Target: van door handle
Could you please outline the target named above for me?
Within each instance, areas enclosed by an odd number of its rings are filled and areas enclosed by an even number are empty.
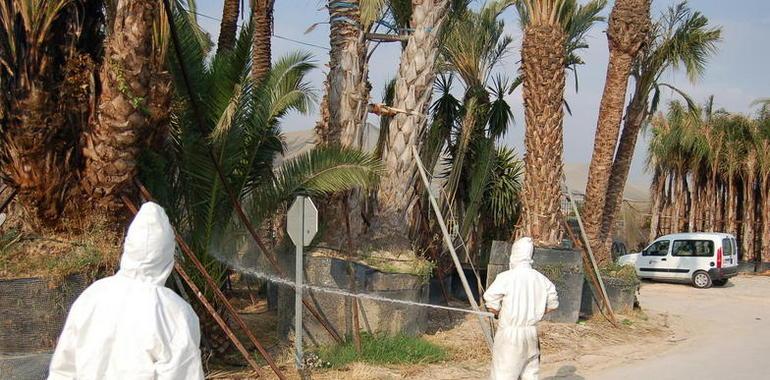
[[[667,261],[667,259],[666,258],[662,258],[661,261]]]

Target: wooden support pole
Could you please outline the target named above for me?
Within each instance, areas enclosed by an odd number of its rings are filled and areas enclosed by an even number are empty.
[[[480,312],[479,307],[471,291],[458,257],[456,253],[448,231],[438,205],[430,190],[430,183],[427,178],[427,175],[415,147],[412,147],[413,155],[417,165],[418,171],[423,182],[432,207],[436,216],[443,235],[444,242],[447,246],[469,302],[474,311]],[[483,333],[486,339],[490,353],[493,349],[493,341],[491,333],[488,326],[480,315],[476,314]]]
[[[195,295],[213,318],[226,334],[252,368],[256,371],[258,377],[263,377],[259,366],[248,351],[238,339],[232,330],[202,293],[178,262],[175,262],[174,267],[176,271],[183,280],[190,288]],[[281,378],[285,379],[279,371],[275,373]]]
[[[213,280],[197,257],[174,228],[175,239],[180,249],[193,264],[200,273],[214,293],[215,297],[224,305],[227,311],[258,350],[268,364],[278,377],[282,380],[286,379],[282,372],[277,366],[271,356],[256,338],[229,301],[221,291],[218,284]],[[188,281],[190,277],[180,271],[180,276],[187,277],[186,281],[191,288],[218,323],[220,318],[215,310],[206,306],[208,302],[202,294]],[[121,197],[127,206],[135,215],[139,209],[134,205],[132,201],[125,196]],[[242,345],[234,335],[230,338],[237,347]],[[219,325],[224,329],[228,336],[232,335],[228,333],[229,329],[225,322],[225,326]],[[175,266],[178,272],[181,268],[178,263]],[[247,360],[253,360],[247,352]]]
[[[378,33],[366,33],[365,38],[370,41],[381,42],[403,42],[408,40],[409,35],[398,35]]]

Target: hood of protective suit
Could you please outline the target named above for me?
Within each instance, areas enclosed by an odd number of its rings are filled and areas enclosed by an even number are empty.
[[[175,237],[173,229],[165,212],[161,206],[151,202],[147,202],[141,207],[128,229],[126,236],[118,274],[127,277],[154,284],[160,286],[164,285],[174,266]]]
[[[529,237],[523,237],[514,242],[512,246],[511,253],[509,260],[509,266],[511,270],[521,265],[531,265],[532,261],[533,251],[534,247],[532,239]]]

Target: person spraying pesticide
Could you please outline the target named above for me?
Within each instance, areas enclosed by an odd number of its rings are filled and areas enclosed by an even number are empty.
[[[199,320],[188,303],[164,285],[174,266],[175,236],[165,211],[159,205],[149,202],[143,205],[128,228],[119,270],[115,275],[99,280],[87,288],[76,300],[70,310],[49,368],[49,380],[92,379],[155,379],[180,380],[204,378],[199,347],[200,339]]]
[[[531,237],[523,237],[513,244],[509,261],[510,269],[499,274],[483,296],[487,308],[498,316],[498,328],[494,340],[490,380],[537,380],[539,368],[539,345],[536,325],[545,314],[558,308],[558,297],[554,284],[546,277],[532,268],[533,243]]]

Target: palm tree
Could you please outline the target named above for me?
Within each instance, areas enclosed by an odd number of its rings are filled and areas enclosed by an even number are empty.
[[[412,153],[412,148],[419,148],[418,143],[426,124],[425,116],[431,95],[431,91],[436,74],[436,62],[439,52],[439,40],[450,4],[450,0],[413,0],[410,25],[413,30],[401,55],[399,68],[394,87],[394,108],[407,110],[407,113],[399,113],[390,121],[387,138],[382,154],[387,173],[383,178],[377,193],[378,203],[377,215],[379,227],[377,233],[394,237],[386,239],[390,245],[404,249],[411,249],[408,224],[403,222],[408,215],[415,196],[413,181],[416,168]]]
[[[647,37],[650,26],[650,0],[620,0],[615,2],[609,18],[607,35],[609,47],[609,59],[604,90],[600,105],[593,153],[586,187],[584,208],[582,214],[590,245],[594,248],[600,244],[599,235],[606,192],[614,154],[618,140],[629,75],[634,61]]]
[[[130,1],[120,0],[117,4],[113,29],[107,41],[104,62],[100,74],[102,89],[94,125],[84,134],[85,144],[83,154],[85,159],[82,184],[85,192],[98,201],[98,205],[113,212],[124,209],[119,195],[123,193],[137,173],[136,160],[145,137],[148,133],[149,115],[147,100],[150,96],[151,82],[156,71],[152,64],[153,52],[153,21],[158,19],[158,1]]]
[[[632,73],[635,82],[633,96],[626,109],[623,128],[611,172],[605,200],[600,238],[605,243],[597,248],[598,255],[605,259],[609,257],[609,249],[616,218],[622,203],[622,197],[639,131],[657,107],[662,89],[670,88],[688,100],[689,107],[694,110],[694,105],[685,94],[670,85],[660,81],[661,75],[671,69],[683,68],[692,82],[703,73],[708,60],[717,50],[716,44],[721,40],[721,28],[709,26],[707,18],[699,12],[692,11],[684,2],[669,8],[653,25],[648,45],[644,47],[636,61]]]
[[[581,62],[574,53],[575,49],[586,47],[583,36],[597,18],[596,13],[604,6],[604,1],[594,1],[584,6],[577,6],[574,0],[521,0],[517,5],[524,30],[521,54],[526,131],[525,136],[526,153],[524,159],[527,179],[523,185],[521,228],[519,234],[531,236],[539,246],[556,246],[560,244],[560,212],[563,140],[562,130],[565,69]]]
[[[455,13],[443,39],[439,66],[445,71],[436,81],[436,89],[441,94],[431,107],[432,119],[421,145],[421,157],[428,171],[432,173],[437,171],[436,167],[440,164],[445,168],[439,170],[443,196],[439,199],[444,215],[452,215],[448,222],[451,228],[456,227],[468,253],[473,255],[486,236],[498,231],[512,228],[514,216],[518,213],[518,188],[521,172],[516,170],[518,161],[514,152],[497,146],[498,140],[505,134],[513,118],[510,107],[504,98],[511,88],[510,82],[502,76],[491,77],[492,71],[508,53],[512,38],[504,34],[504,23],[497,18],[508,5],[507,1],[494,1],[484,5],[479,11],[464,9]],[[438,224],[431,211],[425,208],[414,224],[421,227],[419,234],[420,245],[429,249],[441,246],[430,243],[442,240]],[[460,102],[452,94],[455,73],[461,78],[465,94]],[[500,209],[490,211],[490,195],[492,191]],[[428,252],[428,258],[436,259],[439,252]],[[419,201],[423,205],[429,200],[423,196]],[[505,190],[511,190],[514,194],[501,194]],[[503,221],[512,222],[502,226]]]
[[[23,221],[32,226],[46,225],[55,226],[60,222],[59,217],[67,205],[66,200],[77,195],[77,169],[82,156],[77,142],[90,114],[90,101],[93,91],[91,74],[100,59],[104,25],[104,17],[101,6],[95,2],[68,0],[34,2],[13,0],[0,2],[0,116],[1,132],[0,162],[4,180],[18,190],[19,199],[27,214]]]
[[[235,44],[237,28],[237,23],[239,15],[241,0],[224,0],[223,4],[223,8],[217,47],[217,51],[232,50]]]
[[[755,118],[749,116],[713,110],[713,97],[697,112],[691,112],[679,102],[671,102],[665,115],[659,114],[652,118],[648,162],[654,171],[652,194],[654,203],[651,233],[653,239],[659,231],[667,232],[692,231],[706,228],[735,235],[741,242],[740,258],[744,261],[753,261],[762,259],[758,246],[756,231],[768,229],[766,217],[757,218],[755,212],[766,213],[764,206],[770,197],[763,190],[766,186],[768,154],[766,148],[770,146],[766,114],[761,111]]]
[[[252,55],[252,72],[253,80],[257,83],[266,75],[270,68],[272,58],[271,41],[273,30],[273,12],[275,0],[252,0],[252,15],[251,22],[254,32]]]

